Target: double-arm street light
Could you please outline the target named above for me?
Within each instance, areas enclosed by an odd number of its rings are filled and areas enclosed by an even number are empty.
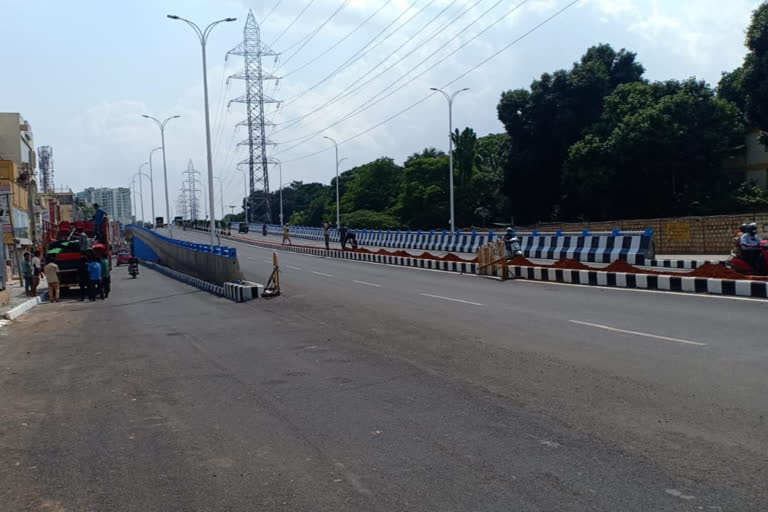
[[[324,138],[330,140],[334,144],[335,148],[336,179],[336,198],[337,220],[336,224],[337,230],[340,229],[340,212],[339,189],[339,166],[338,149],[338,145],[336,141],[332,138],[324,135]]]
[[[449,126],[449,176],[450,198],[450,217],[451,231],[455,233],[454,199],[454,187],[453,183],[454,179],[453,168],[453,139],[452,116],[452,107],[455,97],[460,93],[469,90],[469,88],[464,88],[457,91],[450,95],[446,92],[438,88],[429,88],[433,91],[440,92],[445,97],[448,102]]]
[[[206,134],[207,159],[209,192],[209,197],[211,220],[211,246],[215,245],[216,239],[214,231],[215,223],[215,218],[213,202],[213,181],[212,158],[208,94],[207,71],[206,44],[209,36],[213,28],[217,25],[223,22],[234,22],[237,18],[227,18],[213,22],[203,29],[191,21],[175,15],[167,15],[168,18],[185,22],[193,29],[198,37],[201,46],[202,54],[203,79],[204,89],[205,124]]]
[[[154,190],[153,179],[154,177],[153,172],[152,157],[155,151],[162,150],[162,147],[157,147],[150,150],[149,163],[150,174],[151,196],[151,213],[152,217],[151,219],[154,227],[156,230],[156,223],[154,194]]]
[[[166,124],[172,119],[179,118],[179,115],[172,116],[167,118],[161,122],[160,120],[154,117],[146,115],[141,116],[155,121],[160,129],[161,135],[161,144],[163,159],[164,182],[165,188],[165,197],[167,222],[170,230],[170,237],[173,238],[173,225],[170,208],[168,189],[165,143],[164,135]],[[151,160],[151,153],[150,155],[150,162]]]
[[[139,178],[139,186],[141,199],[140,200],[141,208],[141,212],[142,222],[146,222],[144,213],[143,190],[142,180],[141,177],[144,176],[150,179],[150,186],[152,186],[152,181],[149,175],[141,171],[145,166],[149,165],[149,162],[143,162],[139,167],[139,171],[133,175],[133,180],[137,175]]]

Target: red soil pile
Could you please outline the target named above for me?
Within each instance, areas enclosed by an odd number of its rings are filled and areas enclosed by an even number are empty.
[[[422,252],[421,254],[413,256],[413,257],[421,259],[438,259],[438,257],[427,252]]]
[[[735,271],[730,269],[723,265],[707,263],[684,275],[688,277],[713,278],[738,280],[747,279],[747,277]]]
[[[390,255],[398,257],[413,257],[408,252],[401,250],[396,250],[398,251],[391,252]]]
[[[510,260],[508,260],[508,265],[519,266],[536,266],[531,261],[522,256],[518,256]]]
[[[450,253],[445,255],[441,258],[443,261],[454,262],[468,262],[468,260],[463,259],[453,254]]]
[[[559,269],[582,270],[595,270],[577,260],[573,259],[566,258],[562,258],[550,266],[550,268]]]
[[[657,272],[649,271],[640,269],[630,264],[625,260],[616,260],[610,264],[606,267],[601,269],[593,269],[593,270],[609,272],[629,273],[634,274],[660,274]]]

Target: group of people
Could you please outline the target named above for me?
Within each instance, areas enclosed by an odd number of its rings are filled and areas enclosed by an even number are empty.
[[[81,254],[81,258],[78,267],[78,273],[80,292],[80,301],[85,301],[86,292],[90,301],[95,301],[97,294],[102,300],[107,299],[111,290],[110,263],[106,256],[99,256],[93,250],[89,250]]]
[[[108,297],[111,289],[110,265],[107,257],[98,255],[91,249],[81,252],[81,257],[78,267],[78,272],[80,291],[80,301],[84,301],[87,293],[89,299],[95,302],[97,293],[102,300]],[[49,302],[60,302],[60,293],[59,268],[56,263],[56,255],[47,255],[46,264],[42,267],[39,248],[32,253],[25,252],[23,256],[22,271],[26,295],[33,297],[37,295],[37,291],[41,278],[48,282]]]
[[[33,253],[26,252],[23,254],[22,273],[26,296],[37,296],[37,286],[38,288],[41,278],[44,276],[40,258],[40,249],[35,249]]]

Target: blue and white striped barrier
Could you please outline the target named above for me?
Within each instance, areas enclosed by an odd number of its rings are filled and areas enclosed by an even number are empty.
[[[224,288],[222,287],[195,277],[169,268],[150,261],[140,260],[141,264],[174,279],[185,283],[218,296],[224,296]]]
[[[566,232],[542,233],[535,231],[527,233],[518,233],[524,255],[529,258],[552,259],[571,258],[586,262],[607,263],[620,259],[626,260],[633,264],[643,265],[655,257],[655,247],[653,241],[653,229],[642,231],[623,232],[619,230],[607,232],[591,232],[587,230],[576,233]],[[403,231],[354,229],[358,245],[400,249],[407,249],[475,254],[480,247],[497,238],[499,234],[492,232],[460,232],[453,233],[446,231]],[[323,228],[289,226],[290,237],[319,241],[323,239]],[[280,236],[284,230],[278,225],[267,225],[268,234]],[[330,230],[330,241],[339,242],[338,232],[335,228]],[[257,224],[251,224],[248,229],[261,233],[262,226]]]
[[[196,243],[183,240],[169,238],[159,234],[142,226],[132,224],[128,224],[125,229],[132,230],[141,230],[142,232],[150,234],[168,243],[191,250],[196,251],[216,254],[231,259],[237,259],[237,252],[235,248],[230,247]],[[141,255],[138,255],[141,259]]]
[[[263,296],[264,285],[247,281],[231,282],[224,283],[224,296],[227,298],[236,302],[244,302],[259,298]]]

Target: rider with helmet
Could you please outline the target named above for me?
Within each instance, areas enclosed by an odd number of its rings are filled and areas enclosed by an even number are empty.
[[[757,233],[757,227],[756,223],[751,223],[743,227],[744,232],[740,240],[740,247],[742,254],[742,259],[748,263],[757,273],[761,274],[765,273],[765,264],[760,247],[761,240]]]
[[[508,227],[503,237],[503,241],[505,246],[507,257],[511,259],[517,256],[521,256],[523,254],[520,246],[520,242],[513,227]]]

